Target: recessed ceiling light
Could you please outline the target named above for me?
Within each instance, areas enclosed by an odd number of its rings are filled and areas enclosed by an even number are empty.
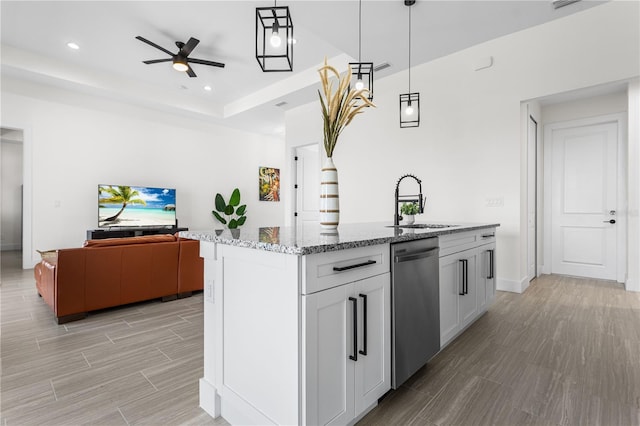
[[[288,43],[291,44],[297,44],[297,39],[293,38],[288,38]]]
[[[77,50],[81,47],[77,44],[73,42],[68,42],[67,45],[70,49]]]
[[[204,85],[204,90],[207,91],[212,91],[212,87],[210,85],[206,85],[205,87]]]

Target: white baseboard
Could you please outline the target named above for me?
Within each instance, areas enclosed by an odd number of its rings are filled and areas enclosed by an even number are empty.
[[[204,378],[200,378],[199,383],[199,399],[200,407],[206,412],[213,418],[216,418],[220,416],[220,411],[221,406],[220,402],[220,398],[215,387],[211,384]]]
[[[521,294],[527,289],[529,285],[529,281],[526,276],[519,281],[513,280],[507,280],[498,278],[496,284],[496,289],[500,291],[506,291]]]

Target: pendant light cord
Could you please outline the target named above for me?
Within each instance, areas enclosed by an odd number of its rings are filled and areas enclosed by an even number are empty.
[[[409,44],[408,42],[409,50],[409,56],[408,54],[409,64],[408,72],[409,78],[409,88],[408,92],[411,93],[410,84],[411,86],[411,10],[412,6],[409,6]]]
[[[359,40],[358,45],[359,43],[358,58],[358,62],[361,63],[361,20],[362,22],[361,15],[361,8],[362,0],[359,0]]]

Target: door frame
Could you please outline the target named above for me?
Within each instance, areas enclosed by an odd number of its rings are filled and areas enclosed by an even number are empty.
[[[298,210],[298,200],[300,196],[301,188],[299,189],[297,159],[298,149],[314,146],[318,146],[318,159],[320,165],[322,160],[320,151],[319,142],[309,143],[298,145],[291,147],[291,164],[292,186],[292,200],[290,212],[289,212],[293,229],[297,229],[298,225],[297,208]]]
[[[622,283],[626,282],[627,250],[627,192],[627,132],[626,117],[621,113],[616,113],[574,120],[544,124],[544,151],[543,155],[544,167],[544,264],[543,273],[547,274],[551,273],[552,246],[551,241],[552,223],[551,219],[552,215],[552,190],[551,186],[552,172],[551,166],[552,158],[552,131],[582,126],[612,123],[617,124],[617,181],[616,232],[617,244],[616,281]]]
[[[22,175],[22,263],[22,269],[33,269],[37,261],[32,254],[34,254],[32,232],[33,223],[32,220],[32,190],[33,186],[32,179],[32,155],[33,147],[31,127],[23,123],[18,123],[9,121],[0,123],[0,127],[13,130],[18,130],[22,131],[23,166]]]

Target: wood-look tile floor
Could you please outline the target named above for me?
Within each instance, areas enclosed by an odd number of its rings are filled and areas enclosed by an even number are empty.
[[[0,389],[0,425],[132,425],[136,424],[159,425],[219,425],[228,424],[221,418],[214,420],[199,407],[199,378],[203,376],[203,298],[201,292],[192,297],[164,303],[153,301],[97,312],[82,320],[58,326],[50,309],[37,294],[32,270],[21,270],[18,252],[1,252],[0,295],[1,366]]]
[[[622,285],[612,282],[547,275],[536,279],[523,295],[499,292],[491,309],[396,391],[390,392],[358,425],[640,425],[640,293],[625,292]]]
[[[640,425],[640,294],[625,292],[621,285],[608,282],[545,275],[535,281],[523,295],[499,292],[493,308],[399,389],[391,392],[358,424],[367,425]],[[203,294],[167,303],[151,302],[96,313],[83,320],[57,326],[50,311],[36,293],[32,270],[21,271],[16,253],[2,252],[0,295],[1,329],[0,425],[69,425],[92,424],[115,425],[208,425],[226,424],[223,419],[214,420],[198,407],[198,379],[203,375]]]

